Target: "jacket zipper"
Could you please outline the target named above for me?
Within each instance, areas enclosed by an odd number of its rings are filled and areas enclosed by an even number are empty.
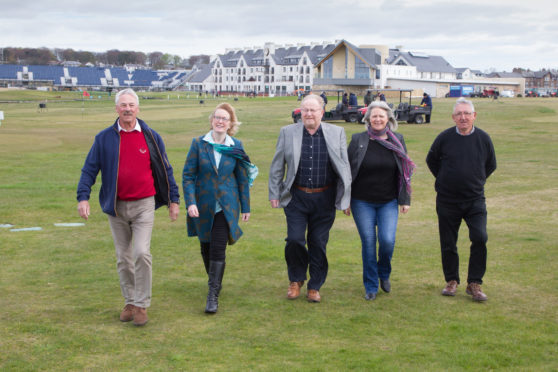
[[[120,152],[121,144],[121,136],[120,132],[117,131],[119,139],[118,149],[117,166],[117,172],[115,184],[114,204],[114,212],[116,216],[118,216],[117,209],[116,210],[117,198],[117,193],[119,169]]]

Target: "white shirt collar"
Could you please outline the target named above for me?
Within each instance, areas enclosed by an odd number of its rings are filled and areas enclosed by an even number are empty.
[[[142,132],[141,128],[137,119],[136,118],[136,123],[134,128],[130,131],[129,132],[136,131]],[[118,120],[117,122],[118,126],[118,130],[119,132],[122,131],[128,132],[129,131],[123,130],[125,129],[121,127],[119,119]]]
[[[456,130],[457,134],[458,134],[462,136],[468,136],[474,133],[475,129],[475,126],[473,126],[471,131],[467,134],[461,134],[459,130],[456,125]]]
[[[203,138],[203,140],[209,143],[214,144],[215,144],[215,142],[212,136],[212,132],[214,131],[210,130]],[[227,134],[225,138],[224,145],[229,146],[233,146],[234,144],[234,142],[232,138]]]

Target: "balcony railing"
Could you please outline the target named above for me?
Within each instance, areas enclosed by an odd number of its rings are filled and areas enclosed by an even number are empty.
[[[368,86],[373,85],[374,81],[373,79],[360,79],[338,78],[314,78],[313,85],[347,85],[364,86]]]

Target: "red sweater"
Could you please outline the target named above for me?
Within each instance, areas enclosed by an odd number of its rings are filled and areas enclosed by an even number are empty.
[[[117,196],[119,200],[132,201],[152,196],[156,194],[150,160],[150,154],[143,133],[135,130],[131,132],[120,131],[120,148],[118,174],[117,189]]]

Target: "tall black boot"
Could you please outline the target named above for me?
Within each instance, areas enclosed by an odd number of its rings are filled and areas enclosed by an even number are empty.
[[[218,297],[221,289],[221,285],[223,277],[225,266],[225,261],[210,261],[209,265],[209,269],[208,292],[205,313],[216,313],[218,308]]]
[[[209,274],[209,261],[210,261],[209,257],[210,247],[210,243],[200,242],[201,252],[201,253],[205,268],[207,274]]]

